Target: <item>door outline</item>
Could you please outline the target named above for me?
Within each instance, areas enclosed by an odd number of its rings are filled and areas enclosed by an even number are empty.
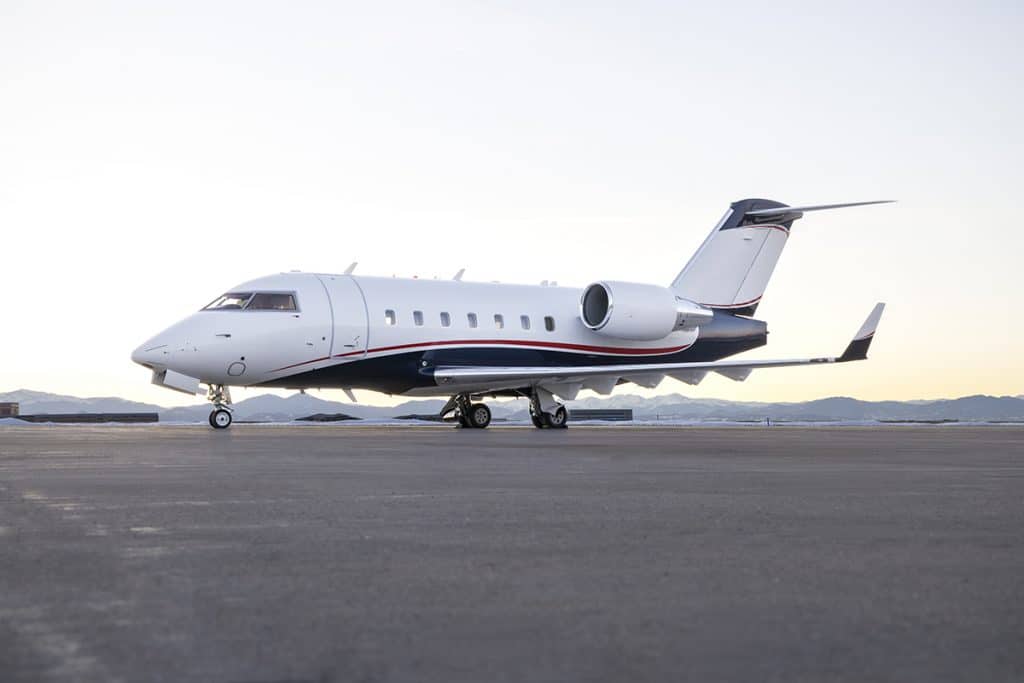
[[[327,295],[331,314],[331,333],[330,358],[343,356],[351,360],[358,360],[364,358],[367,354],[369,346],[369,314],[365,296],[361,287],[356,279],[349,275],[316,275]],[[354,287],[353,299],[356,293],[361,301],[364,316],[362,323],[351,326],[359,332],[351,338],[351,344],[343,343],[350,340],[346,334],[343,339],[337,335],[338,317],[335,312],[334,295],[346,295],[344,291],[333,291],[324,279],[325,277],[336,283],[342,283],[347,279]],[[339,285],[339,290],[346,285]]]
[[[316,275],[317,280],[321,285],[327,298],[329,311],[330,311],[330,339],[327,357],[333,357],[334,351],[335,327],[335,319],[333,301],[328,288],[326,284],[320,276]]]

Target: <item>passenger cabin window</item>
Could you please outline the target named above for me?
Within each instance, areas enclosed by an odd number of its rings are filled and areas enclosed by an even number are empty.
[[[394,310],[389,309],[385,311],[385,324],[389,326],[394,326],[396,323],[396,315]]]
[[[289,293],[254,293],[245,310],[295,311],[297,309],[294,295]]]
[[[476,313],[468,313],[467,318],[468,324],[470,328],[478,328],[478,321]]]
[[[555,322],[553,316],[544,316],[544,323],[546,331],[551,332],[555,331]]]
[[[422,311],[414,311],[413,316],[414,324],[417,326],[423,326],[423,315]]]
[[[531,322],[529,316],[525,315],[520,316],[521,325],[522,329],[527,330],[531,329]]]
[[[503,315],[499,314],[495,314],[494,319],[495,327],[498,329],[504,329],[504,324]]]
[[[249,301],[253,294],[250,292],[236,292],[224,294],[203,308],[203,310],[241,310]]]
[[[450,327],[451,323],[451,318],[448,312],[441,312],[440,317],[441,327]]]

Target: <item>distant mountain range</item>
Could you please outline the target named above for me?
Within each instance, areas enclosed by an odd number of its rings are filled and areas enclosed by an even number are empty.
[[[767,418],[777,421],[1024,421],[1024,396],[970,396],[954,399],[910,401],[863,401],[846,397],[836,397],[793,403],[738,402],[714,399],[695,399],[673,394],[648,398],[625,394],[605,398],[596,397],[570,402],[568,408],[632,408],[636,420],[710,421],[762,421]],[[445,403],[441,399],[409,401],[393,407],[384,407],[331,401],[299,393],[285,397],[263,394],[234,403],[235,419],[241,421],[287,421],[314,414],[341,413],[364,419],[387,419],[410,414],[436,414]],[[169,408],[112,397],[82,398],[25,390],[0,394],[0,402],[19,402],[23,414],[99,412],[157,412],[162,422],[205,422],[210,411],[209,404]],[[527,420],[527,402],[521,400],[489,402],[496,419]]]

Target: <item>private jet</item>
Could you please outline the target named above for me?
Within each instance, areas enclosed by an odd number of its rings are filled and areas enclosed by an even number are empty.
[[[218,430],[232,425],[231,387],[337,388],[354,400],[353,388],[413,397],[449,396],[440,416],[451,416],[464,428],[486,428],[492,417],[483,397],[526,397],[532,422],[538,428],[565,428],[569,416],[562,401],[573,400],[584,388],[607,396],[620,383],[656,388],[667,376],[695,386],[711,371],[740,382],[756,369],[864,361],[885,305],[877,304],[841,355],[777,360],[724,359],[767,344],[767,324],[753,317],[795,221],[811,211],[888,203],[881,201],[795,207],[767,199],[735,201],[669,286],[599,279],[581,289],[546,282],[536,286],[462,281],[462,272],[450,280],[355,276],[354,265],[341,274],[290,272],[255,279],[231,288],[200,310],[148,340],[132,352],[131,360],[151,370],[153,384],[191,394],[205,393],[213,405],[208,423]]]

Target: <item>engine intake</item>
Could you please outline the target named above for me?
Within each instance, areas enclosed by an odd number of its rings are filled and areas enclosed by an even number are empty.
[[[714,312],[693,302],[677,296],[673,290],[655,285],[610,281],[592,283],[583,290],[580,303],[580,316],[583,323],[588,329],[615,338],[644,341],[661,339],[678,330],[692,330],[712,319]]]

